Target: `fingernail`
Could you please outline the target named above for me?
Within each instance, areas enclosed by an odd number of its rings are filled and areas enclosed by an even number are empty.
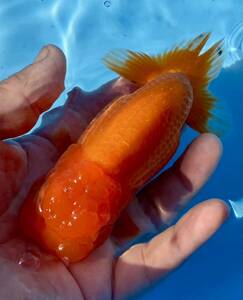
[[[46,59],[49,53],[49,48],[50,47],[46,46],[45,47],[44,46],[38,54],[35,60],[35,62],[38,62],[42,60]]]

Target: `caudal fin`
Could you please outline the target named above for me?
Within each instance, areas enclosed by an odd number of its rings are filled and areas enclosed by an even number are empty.
[[[154,79],[163,73],[170,72],[183,72],[189,79],[193,89],[193,105],[187,120],[187,124],[194,129],[200,132],[213,132],[219,135],[223,132],[225,127],[224,120],[217,115],[215,115],[217,100],[208,90],[208,85],[218,74],[222,66],[223,58],[223,41],[219,41],[214,44],[206,51],[202,53],[201,52],[208,40],[210,35],[209,33],[203,33],[183,46],[177,46],[161,55],[151,56],[141,52],[135,52],[128,50],[117,50],[113,51],[104,58],[105,65],[123,77],[141,86]],[[209,123],[213,123],[212,127]]]

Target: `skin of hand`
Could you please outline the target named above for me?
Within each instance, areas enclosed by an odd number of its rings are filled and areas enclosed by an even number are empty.
[[[161,225],[169,225],[178,211],[195,195],[208,179],[215,168],[221,155],[222,146],[218,138],[211,134],[204,134],[195,139],[175,164],[142,190],[128,208],[130,215],[134,217],[138,226],[143,234],[156,229],[158,234],[148,242],[136,244],[117,255],[118,251],[124,243],[112,237],[83,261],[68,265],[43,252],[36,246],[16,235],[16,217],[20,206],[34,182],[46,175],[66,148],[77,139],[95,115],[115,97],[132,92],[136,87],[121,78],[110,82],[91,93],[87,93],[76,87],[69,94],[65,104],[50,111],[43,116],[40,127],[21,137],[0,142],[0,280],[1,284],[0,299],[73,299],[77,300],[86,299],[123,299],[149,286],[166,275],[180,264],[216,231],[228,216],[228,210],[224,202],[218,199],[211,199],[198,204],[188,212],[174,225],[169,227],[160,234]],[[0,112],[8,100],[14,108],[17,101],[20,106],[27,101],[33,103],[48,95],[57,96],[63,87],[66,67],[64,54],[56,47],[51,45],[44,47],[33,64],[6,80],[0,83]],[[10,116],[17,122],[19,116],[18,110]],[[53,76],[58,79],[53,84]],[[52,94],[53,89],[59,92]]]

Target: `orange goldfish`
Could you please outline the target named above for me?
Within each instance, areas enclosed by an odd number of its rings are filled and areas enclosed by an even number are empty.
[[[105,241],[110,234],[115,223],[136,192],[170,160],[178,146],[182,127],[187,124],[199,132],[205,132],[212,131],[207,122],[214,117],[212,113],[216,100],[209,92],[207,88],[210,81],[216,77],[222,65],[222,42],[217,42],[201,55],[201,51],[209,38],[209,34],[202,34],[184,46],[178,47],[162,55],[155,56],[129,51],[121,51],[113,52],[105,58],[105,62],[108,67],[123,77],[137,84],[139,88],[131,94],[116,99],[97,116],[75,144],[71,145],[58,161],[55,167],[49,174],[37,193],[31,192],[20,212],[20,225],[23,233],[60,258],[75,262],[84,258]]]

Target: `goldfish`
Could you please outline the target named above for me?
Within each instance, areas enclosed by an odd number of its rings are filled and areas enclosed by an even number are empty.
[[[218,74],[222,65],[222,41],[217,42],[206,51],[201,53],[210,35],[205,32],[182,46],[177,46],[161,55],[151,56],[141,52],[135,52],[128,50],[121,50],[113,51],[104,58],[105,64],[112,70],[124,78],[136,84],[139,88],[131,94],[122,96],[114,100],[96,117],[76,142],[70,146],[59,159],[54,168],[44,179],[33,188],[21,209],[19,217],[19,222],[22,233],[37,243],[44,249],[62,259],[71,262],[76,262],[82,260],[105,241],[112,232],[114,226],[136,193],[167,164],[174,154],[179,145],[182,128],[186,124],[200,133],[214,131],[209,122],[213,118],[220,126],[220,119],[212,113],[217,101],[208,90],[208,85]]]

